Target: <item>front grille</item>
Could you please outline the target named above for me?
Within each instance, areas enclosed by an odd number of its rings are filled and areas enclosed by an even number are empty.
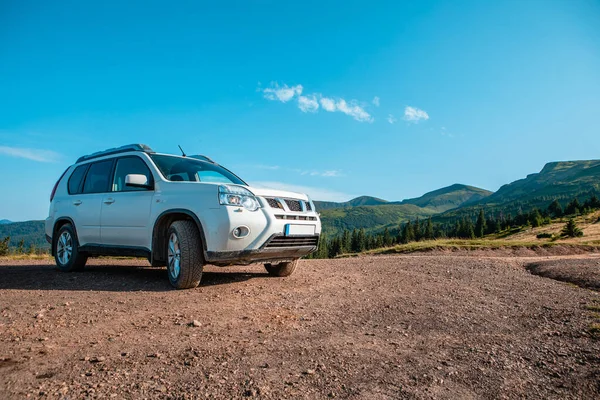
[[[283,215],[277,214],[274,216],[278,219],[291,220],[302,220],[315,221],[318,219],[317,218],[313,216],[293,215]]]
[[[270,207],[273,208],[283,209],[283,207],[279,201],[277,199],[273,198],[266,198],[266,200]]]
[[[311,235],[309,236],[275,236],[266,244],[265,248],[271,248],[294,247],[316,247],[318,243],[318,236]]]
[[[288,199],[283,200],[285,201],[290,211],[298,212],[302,211],[302,209],[300,201],[296,200]]]

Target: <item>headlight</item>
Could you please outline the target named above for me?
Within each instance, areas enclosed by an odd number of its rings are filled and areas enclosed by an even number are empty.
[[[219,185],[219,201],[221,205],[226,205],[242,207],[250,211],[256,211],[260,206],[258,201],[250,191],[240,186],[228,185]]]

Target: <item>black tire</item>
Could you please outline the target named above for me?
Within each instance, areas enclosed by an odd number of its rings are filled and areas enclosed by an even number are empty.
[[[176,221],[171,224],[167,233],[166,249],[167,259],[167,268],[169,280],[172,286],[178,289],[196,288],[199,284],[202,276],[204,262],[201,237],[194,222],[182,220],[183,221]],[[172,234],[177,239],[178,247],[173,249],[174,253],[170,249]],[[171,254],[177,254],[177,250],[179,250],[179,269],[177,273],[175,265],[177,257],[172,257]]]
[[[277,277],[286,277],[291,275],[295,270],[300,260],[295,260],[290,262],[283,262],[276,264],[264,264],[265,268],[269,274],[269,275]]]
[[[84,267],[89,256],[79,251],[79,245],[75,231],[70,222],[60,227],[53,242],[56,266],[57,265],[58,269],[64,272],[81,271]],[[68,254],[70,248],[70,256]]]

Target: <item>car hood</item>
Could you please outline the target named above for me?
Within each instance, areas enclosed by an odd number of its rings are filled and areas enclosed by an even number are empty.
[[[247,188],[254,194],[257,196],[266,197],[275,197],[284,198],[299,199],[307,201],[309,200],[307,195],[301,193],[265,188],[260,188],[252,187],[248,186]]]

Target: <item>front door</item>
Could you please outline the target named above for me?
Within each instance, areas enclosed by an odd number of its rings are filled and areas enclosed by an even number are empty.
[[[113,181],[109,192],[105,194],[102,200],[101,225],[101,237],[103,245],[151,248],[151,236],[150,215],[152,202],[154,195],[152,174],[144,161],[139,156],[130,156],[117,159]],[[148,188],[134,187],[125,185],[125,177],[129,174],[139,174],[147,176]]]

